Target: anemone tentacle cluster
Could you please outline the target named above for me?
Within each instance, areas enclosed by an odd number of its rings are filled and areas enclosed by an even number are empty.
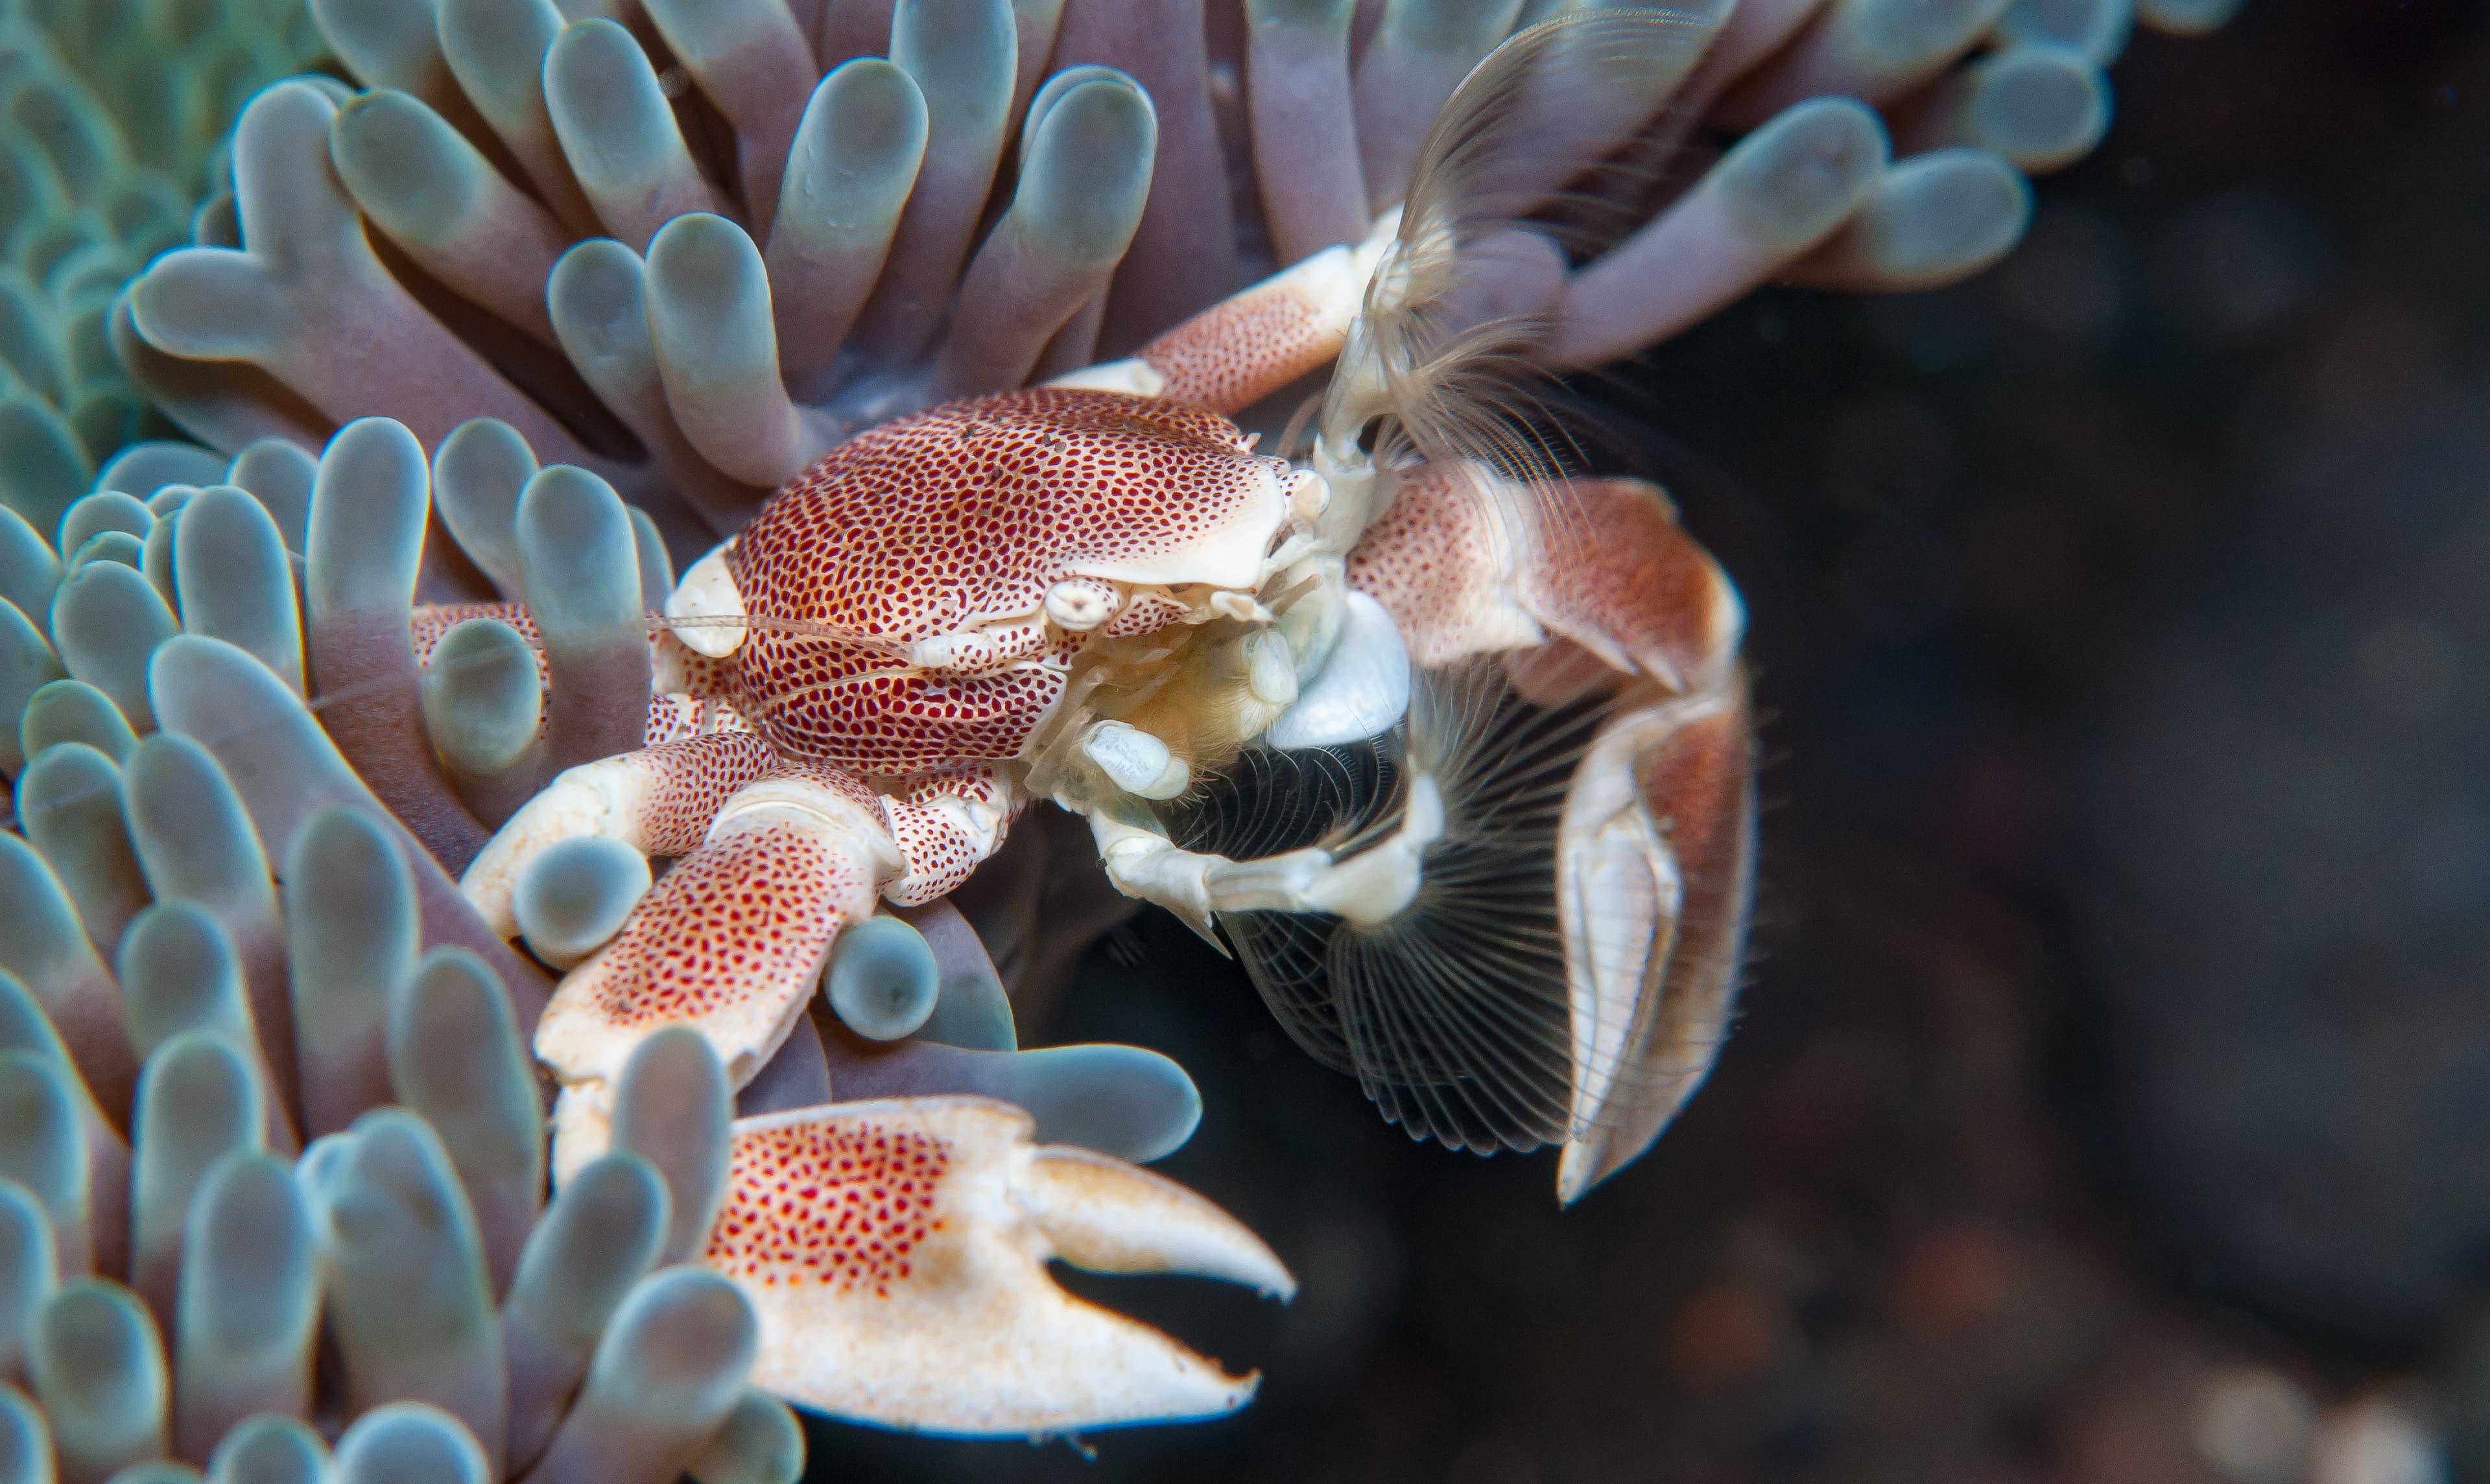
[[[143,0],[130,5],[45,3],[18,6],[0,24],[0,459],[13,503],[52,513],[88,487],[99,466],[125,442],[174,431],[148,405],[117,362],[104,332],[113,300],[153,256],[190,239],[192,214],[232,121],[253,91],[317,58],[326,48],[305,13],[288,0],[223,5]]]
[[[709,1068],[708,1116],[685,1120],[684,1078],[653,1055],[625,1098],[658,1104],[547,1204],[540,1103],[512,1006],[493,966],[465,948],[434,945],[397,831],[369,804],[299,811],[291,838],[272,860],[273,828],[197,736],[155,729],[138,738],[87,696],[88,741],[52,741],[21,778],[29,839],[0,834],[0,1278],[10,1298],[0,1334],[14,1386],[0,1388],[0,1447],[9,1478],[97,1480],[155,1459],[181,1460],[219,1480],[616,1478],[791,1481],[801,1472],[802,1437],[783,1404],[750,1384],[756,1320],[732,1283],[683,1261],[685,1213],[715,1209],[728,1156],[724,1085]],[[333,1343],[334,1367],[313,1365],[321,1335]]]
[[[167,256],[134,285],[114,332],[130,369],[177,422],[225,452],[272,432],[316,446],[353,416],[396,415],[429,446],[473,415],[511,422],[544,460],[594,469],[652,512],[679,554],[738,527],[763,496],[853,429],[948,397],[999,389],[1120,353],[1259,275],[1366,232],[1402,196],[1433,115],[1469,66],[1544,6],[1435,3],[915,0],[890,5],[652,3],[619,14],[539,0],[323,1],[313,13],[355,90],[318,79],[273,90],[242,120],[230,160],[235,210],[204,213],[198,248]],[[2125,41],[2128,0],[1744,0],[1688,6],[1676,41],[1703,59],[1673,95],[1574,127],[1571,145],[1641,161],[1591,243],[1549,220],[1520,225],[1556,362],[1594,365],[1665,337],[1769,278],[1876,290],[1925,286],[1972,272],[2012,246],[2029,211],[2021,171],[2054,168],[2091,149],[2108,120],[2103,68]]]

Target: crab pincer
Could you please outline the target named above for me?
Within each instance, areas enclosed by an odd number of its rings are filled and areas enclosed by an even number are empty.
[[[1183,1272],[1227,1279],[1286,1298],[1295,1281],[1255,1234],[1207,1200],[1166,1179],[1092,1151],[1033,1144],[1028,1113],[987,1098],[944,1097],[839,1103],[738,1121],[733,1135],[733,1178],[704,1260],[741,1288],[761,1321],[756,1381],[804,1405],[910,1429],[961,1434],[1033,1434],[1226,1413],[1251,1398],[1257,1379],[1234,1377],[1167,1336],[1066,1294],[1044,1271],[1050,1257],[1107,1272]]]

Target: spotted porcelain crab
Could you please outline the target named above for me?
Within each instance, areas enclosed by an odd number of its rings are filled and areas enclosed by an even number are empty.
[[[1650,484],[1553,476],[1485,442],[1424,438],[1464,384],[1409,348],[1454,233],[1440,219],[1404,213],[1360,245],[1324,250],[1117,360],[1039,387],[942,405],[854,436],[787,484],[740,533],[689,568],[653,641],[683,736],[566,771],[510,818],[467,870],[462,889],[492,926],[514,936],[513,889],[544,850],[586,835],[675,859],[613,938],[568,972],[536,1030],[536,1051],[558,1078],[556,1171],[602,1150],[623,1064],[658,1027],[695,1027],[740,1086],[760,1072],[805,1015],[836,939],[884,903],[927,904],[961,885],[1038,799],[1086,817],[1111,881],[1234,951],[1298,1042],[1346,1071],[1411,1133],[1482,1152],[1561,1145],[1557,1193],[1568,1203],[1644,1150],[1701,1079],[1729,1015],[1752,867],[1751,753],[1736,595]],[[1035,1276],[1033,1254],[1184,1265],[1280,1289],[1287,1274],[1215,1208],[1118,1162],[1032,1148],[1000,1103],[903,1099],[739,1124],[737,1179],[709,1261],[743,1283],[763,1317],[765,1368],[792,1397],[853,1414],[964,1431],[1016,1431],[1221,1410],[1243,1394],[1198,1358],[1101,1332],[1093,1364],[1166,1385],[960,1413],[927,1402],[906,1357],[910,1296],[1010,1269],[1016,1314],[1064,1299]],[[1305,456],[1266,455],[1231,414],[1339,360]],[[1150,1216],[1140,1246],[1080,1216],[1076,1189]],[[1015,1319],[999,1329],[996,1377],[1044,1373]]]

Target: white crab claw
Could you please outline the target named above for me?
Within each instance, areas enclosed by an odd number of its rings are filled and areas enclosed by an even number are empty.
[[[1286,1298],[1295,1281],[1254,1233],[1200,1195],[1122,1161],[1084,1151],[1032,1145],[1030,1115],[993,1099],[946,1096],[822,1105],[736,1123],[729,1195],[711,1235],[705,1261],[742,1289],[759,1318],[761,1342],[752,1381],[801,1406],[882,1425],[961,1435],[1028,1435],[1226,1413],[1252,1397],[1258,1378],[1234,1377],[1163,1334],[1065,1294],[1044,1270],[1050,1257],[1105,1271],[1182,1271],[1236,1281]]]
[[[1243,642],[1247,666],[1249,689],[1257,699],[1274,707],[1286,707],[1297,699],[1299,692],[1295,664],[1287,639],[1277,630],[1263,629],[1247,636]]]
[[[1164,799],[1177,797],[1190,784],[1190,767],[1180,758],[1174,757],[1163,740],[1121,722],[1106,721],[1094,725],[1083,737],[1082,750],[1119,787],[1142,798]]]
[[[741,645],[746,637],[745,611],[740,594],[725,563],[730,542],[718,546],[693,563],[665,602],[663,612],[669,619],[677,620],[673,633],[686,647],[710,658],[725,658]]]

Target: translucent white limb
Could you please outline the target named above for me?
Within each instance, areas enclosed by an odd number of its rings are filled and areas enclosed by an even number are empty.
[[[1752,846],[1752,758],[1744,683],[1732,677],[1722,687],[1620,712],[1609,720],[1577,769],[1568,791],[1557,839],[1557,912],[1565,943],[1575,1069],[1570,1134],[1559,1158],[1558,1197],[1568,1204],[1645,1150],[1704,1079],[1732,1011],[1737,958],[1746,925]]]
[[[1411,780],[1399,827],[1380,842],[1345,857],[1316,846],[1246,862],[1178,848],[1162,834],[1098,813],[1089,819],[1110,881],[1127,895],[1167,907],[1207,938],[1211,913],[1253,911],[1328,914],[1361,927],[1376,926],[1398,915],[1414,899],[1422,880],[1421,860],[1426,847],[1443,835],[1445,816],[1436,781],[1420,774]]]
[[[1179,796],[1190,785],[1190,768],[1181,758],[1175,757],[1163,740],[1121,722],[1106,721],[1091,726],[1083,735],[1081,749],[1117,786],[1140,797],[1162,800]]]

